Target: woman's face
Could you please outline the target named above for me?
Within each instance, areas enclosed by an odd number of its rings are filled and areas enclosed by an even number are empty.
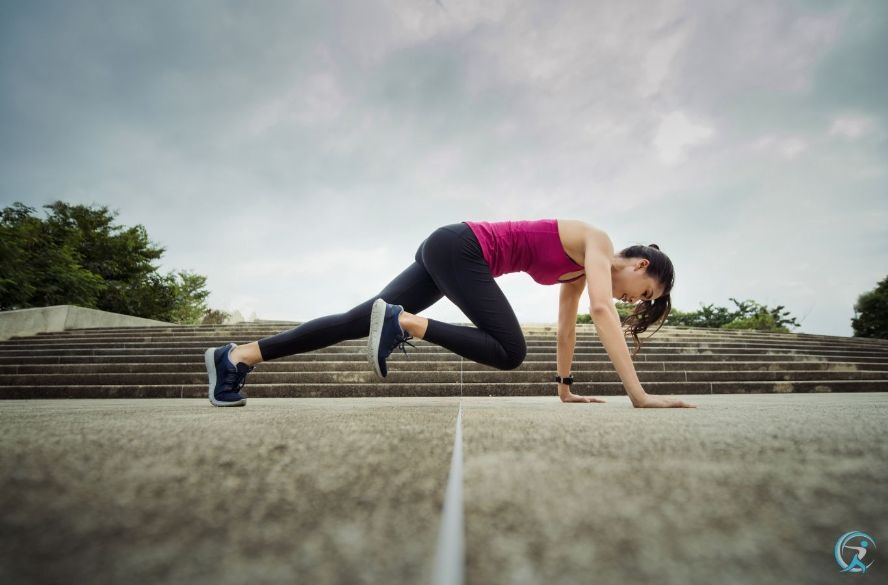
[[[655,280],[647,276],[646,271],[649,261],[645,259],[637,259],[630,264],[612,274],[612,280],[613,296],[624,302],[634,304],[641,300],[647,300],[658,298],[662,293],[662,286]]]

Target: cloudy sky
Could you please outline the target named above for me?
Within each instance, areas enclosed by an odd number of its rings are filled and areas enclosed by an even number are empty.
[[[54,200],[111,206],[122,225],[144,224],[152,240],[167,248],[160,270],[186,269],[207,275],[211,306],[268,319],[304,320],[348,309],[375,294],[411,262],[418,244],[438,226],[465,220],[577,218],[606,230],[617,251],[634,243],[657,243],[677,267],[672,306],[688,312],[709,304],[733,307],[730,297],[786,307],[808,333],[850,335],[854,301],[888,274],[888,74],[888,3],[879,0],[751,2],[679,1],[429,0],[58,2],[31,1],[0,4],[0,205],[21,201],[37,207]],[[539,285],[523,272],[497,278],[522,322],[555,322],[559,287]],[[446,297],[422,314],[447,321],[467,321]]]

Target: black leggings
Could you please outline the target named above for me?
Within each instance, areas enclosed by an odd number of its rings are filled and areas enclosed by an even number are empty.
[[[504,370],[516,369],[525,359],[527,351],[526,342],[515,314],[503,293],[492,277],[478,241],[467,224],[460,222],[439,227],[420,244],[415,254],[415,261],[386,286],[381,292],[346,312],[313,319],[289,330],[257,340],[264,361],[288,355],[307,352],[332,345],[340,341],[368,337],[372,302],[381,297],[388,303],[402,305],[405,311],[416,314],[432,305],[445,295],[465,314],[476,327],[455,325],[429,318],[424,339],[478,363]]]

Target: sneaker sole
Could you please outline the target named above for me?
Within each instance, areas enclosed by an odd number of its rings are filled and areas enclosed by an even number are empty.
[[[215,406],[223,407],[230,406],[241,406],[246,404],[246,398],[238,401],[228,402],[217,401],[214,397],[214,389],[216,385],[217,377],[214,357],[214,353],[217,348],[210,348],[205,351],[205,363],[209,377],[209,385],[208,396],[211,403]]]
[[[370,327],[368,342],[368,360],[372,365],[378,377],[385,378],[382,373],[379,366],[378,359],[379,348],[387,302],[380,298],[376,300],[372,306],[371,312]]]

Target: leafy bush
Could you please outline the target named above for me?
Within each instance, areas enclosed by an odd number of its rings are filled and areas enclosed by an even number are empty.
[[[770,309],[751,300],[741,302],[731,297],[731,300],[737,307],[734,311],[729,308],[711,305],[703,305],[700,311],[684,312],[673,308],[669,314],[664,325],[669,326],[682,326],[733,329],[752,329],[764,331],[783,332],[790,332],[786,325],[799,326],[794,318],[788,318],[788,311],[783,311],[784,306],[780,305],[774,308]],[[625,303],[618,301],[616,305],[617,311],[621,321],[632,313],[633,307],[632,303]],[[580,314],[577,319],[577,323],[592,323],[591,314]]]
[[[218,325],[223,324],[225,320],[230,316],[230,313],[224,311],[212,309],[207,311],[202,320],[200,324],[209,325]]]

